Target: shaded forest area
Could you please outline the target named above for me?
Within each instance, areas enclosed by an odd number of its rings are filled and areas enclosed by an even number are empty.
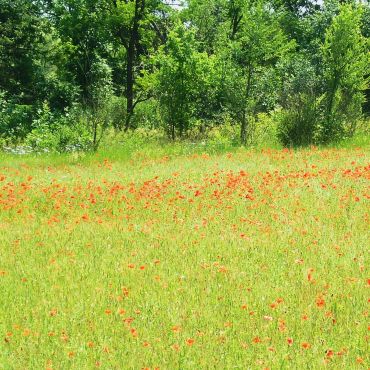
[[[298,146],[337,141],[353,135],[370,109],[366,97],[369,93],[369,56],[370,4],[332,0],[318,3],[306,0],[189,0],[181,6],[174,6],[163,0],[0,0],[0,146],[25,144],[32,148],[59,151],[96,149],[107,131],[128,132],[138,129],[160,133],[173,140],[206,137],[211,132],[221,136],[236,132],[235,142],[243,145],[252,144],[258,127],[287,146]]]

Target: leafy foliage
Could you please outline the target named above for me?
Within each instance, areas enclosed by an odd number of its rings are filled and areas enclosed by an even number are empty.
[[[344,134],[353,134],[356,123],[361,115],[361,107],[365,100],[363,91],[368,87],[369,79],[365,77],[365,71],[369,71],[370,63],[369,54],[367,53],[368,47],[368,43],[361,33],[361,9],[357,10],[350,5],[346,4],[341,6],[339,15],[335,17],[331,26],[327,29],[326,33],[325,42],[322,47],[324,70],[325,92],[325,118],[321,127],[320,138],[323,141],[328,141],[340,137]]]
[[[174,29],[169,33],[166,45],[162,47],[157,60],[158,67],[155,76],[155,86],[156,94],[163,108],[164,116],[168,126],[171,137],[175,139],[177,133],[182,136],[186,133],[190,126],[192,118],[200,117],[205,118],[212,107],[212,97],[214,93],[214,60],[205,53],[198,52],[193,30],[188,30],[183,24],[178,22]]]
[[[66,124],[69,112],[78,110],[76,125],[88,132],[94,149],[110,129],[127,131],[142,128],[162,129],[170,138],[204,138],[212,132],[225,132],[233,143],[256,144],[254,132],[260,114],[268,115],[276,129],[272,130],[284,145],[306,145],[317,142],[326,143],[353,135],[368,108],[369,86],[369,4],[343,4],[338,0],[329,0],[320,5],[311,1],[249,0],[188,0],[186,7],[172,7],[166,0],[0,0],[0,138],[7,143],[22,143],[30,134],[33,138],[45,131],[52,136],[68,127],[73,127],[73,123]],[[42,129],[36,124],[47,105],[49,117]],[[221,129],[222,125],[229,125],[233,130]],[[239,141],[233,135],[239,129]]]

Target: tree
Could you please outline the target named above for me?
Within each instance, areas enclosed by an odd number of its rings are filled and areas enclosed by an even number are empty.
[[[320,136],[322,141],[328,141],[336,138],[344,133],[353,134],[356,122],[361,115],[362,109],[362,105],[365,100],[364,90],[368,87],[369,80],[366,76],[369,69],[369,65],[368,42],[361,33],[361,8],[346,4],[341,6],[339,15],[335,17],[331,25],[326,32],[325,41],[322,46],[325,89],[324,101],[325,105],[325,111],[322,124]]]
[[[190,23],[196,31],[195,34],[196,40],[199,42],[200,50],[205,51],[209,54],[213,54],[217,52],[222,27],[227,19],[228,11],[227,0],[190,0],[188,3],[188,7],[184,9],[182,16],[183,20]]]
[[[92,139],[93,149],[96,151],[105,131],[109,125],[111,113],[110,110],[110,104],[113,95],[112,80],[112,71],[111,69],[104,59],[97,57],[92,64],[90,80],[91,80],[91,86],[89,91],[90,95],[89,99],[91,103],[88,116],[92,133]],[[98,133],[100,128],[100,134]]]
[[[320,92],[319,88],[321,84],[322,76],[316,72],[314,65],[306,53],[294,53],[279,61],[275,73],[279,76],[280,84],[278,91],[280,105],[284,110],[278,114],[278,135],[281,142],[286,146],[296,145],[301,146],[313,144],[317,123],[320,118]]]
[[[236,19],[240,19],[236,32],[235,27],[236,18],[232,16],[231,23],[232,27],[231,40],[224,49],[226,68],[228,72],[226,77],[227,81],[226,84],[228,107],[235,117],[240,123],[240,136],[241,142],[244,146],[247,141],[248,122],[254,117],[258,98],[256,94],[256,80],[259,75],[266,67],[275,65],[278,60],[294,46],[294,43],[288,42],[279,25],[278,20],[274,14],[261,2],[255,3],[245,2],[242,8],[242,14]]]
[[[2,113],[3,129],[12,136],[24,138],[32,128],[32,122],[37,115],[37,111],[46,101],[52,110],[62,114],[66,108],[72,104],[78,94],[73,76],[66,68],[69,55],[68,50],[68,45],[62,42],[57,31],[44,11],[41,0],[37,1],[16,0],[12,1],[0,0],[0,90],[4,91],[3,107],[6,101],[6,108]]]
[[[127,112],[126,117],[125,130],[129,129],[134,110],[137,104],[150,98],[141,92],[136,99],[136,80],[143,68],[141,57],[146,56],[151,52],[152,46],[159,46],[154,39],[159,39],[161,44],[166,41],[166,34],[167,30],[161,27],[161,18],[165,17],[169,7],[159,0],[109,0],[111,7],[111,13],[110,17],[113,34],[118,38],[125,49],[126,53],[126,86],[125,93],[127,100]]]
[[[91,78],[93,74],[91,73],[94,61],[98,58],[107,58],[112,48],[109,31],[105,26],[105,18],[106,14],[105,5],[105,0],[56,0],[45,2],[45,10],[55,29],[66,51],[68,57],[65,63],[65,67],[74,80],[80,91],[80,99],[84,106],[90,106],[92,102],[90,100],[91,95],[89,90],[94,82]]]
[[[201,115],[207,105],[207,88],[211,88],[210,75],[212,69],[212,63],[207,54],[198,52],[193,30],[189,29],[182,22],[177,22],[173,30],[169,33],[166,45],[162,47],[157,59],[158,68],[154,76],[156,94],[163,108],[164,117],[168,125],[170,135],[173,141],[178,133],[181,138],[189,128],[191,118],[196,118],[198,113]]]
[[[17,99],[19,103],[30,104],[34,103],[34,74],[35,76],[34,61],[38,51],[38,47],[43,38],[42,31],[42,23],[39,15],[40,9],[32,2],[24,0],[6,1],[8,0],[0,0],[0,89],[8,92],[12,97]]]

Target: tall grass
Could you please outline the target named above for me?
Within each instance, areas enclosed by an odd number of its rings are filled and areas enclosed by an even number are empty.
[[[113,147],[98,153],[17,157],[5,155],[0,156],[0,334],[0,367],[6,369],[156,369],[277,369],[368,368],[368,300],[369,192],[369,147],[313,148],[303,150],[271,149],[239,149],[207,155],[207,148],[164,144],[160,147],[149,145],[130,151]]]

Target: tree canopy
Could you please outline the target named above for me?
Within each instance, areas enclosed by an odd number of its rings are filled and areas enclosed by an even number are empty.
[[[253,129],[261,114],[270,115],[276,123],[280,140],[286,145],[302,145],[319,142],[328,142],[354,133],[361,117],[370,110],[366,98],[369,94],[369,5],[353,1],[328,0],[321,3],[308,0],[189,0],[178,6],[167,0],[0,0],[0,139],[7,142],[20,142],[37,133],[42,129],[54,134],[68,128],[85,131],[94,148],[98,143],[98,137],[110,128],[117,130],[134,130],[138,127],[163,129],[173,140],[186,137],[195,130],[202,132],[227,124],[239,130],[239,142],[244,145],[253,140]]]

